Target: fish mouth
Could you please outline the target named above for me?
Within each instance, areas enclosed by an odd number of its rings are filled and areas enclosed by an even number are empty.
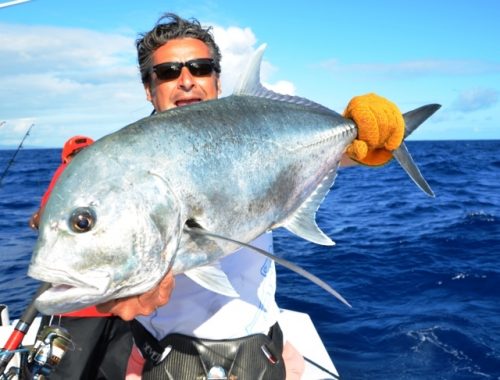
[[[30,268],[28,275],[39,280],[50,283],[51,287],[40,295],[35,302],[35,307],[41,312],[48,315],[65,313],[77,310],[106,301],[112,297],[110,289],[111,278],[109,274],[102,271],[94,271],[83,276],[81,274],[72,276],[65,274],[62,280],[62,272],[43,270],[39,268]],[[93,281],[91,283],[87,282],[89,278]],[[86,282],[83,277],[87,280]]]
[[[74,286],[66,284],[52,284],[52,286],[38,297],[35,302],[35,307],[44,314],[50,315],[70,312],[82,309],[103,302],[111,296],[102,292],[99,288]]]

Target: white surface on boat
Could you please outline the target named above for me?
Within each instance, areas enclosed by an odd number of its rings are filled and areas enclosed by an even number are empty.
[[[279,322],[284,334],[285,339],[289,341],[304,357],[318,364],[337,376],[339,375],[318,333],[309,315],[308,314],[289,310],[282,310]],[[302,377],[303,380],[315,380],[336,379],[336,378],[310,363],[306,361],[305,373]]]

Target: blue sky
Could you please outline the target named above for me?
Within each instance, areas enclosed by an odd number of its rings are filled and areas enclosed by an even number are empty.
[[[98,138],[149,114],[151,106],[146,102],[137,72],[134,41],[138,33],[149,30],[163,12],[172,11],[184,17],[195,17],[205,25],[213,25],[215,37],[223,52],[223,95],[228,95],[246,60],[261,43],[268,43],[262,73],[263,83],[276,90],[306,97],[341,112],[353,96],[373,91],[394,101],[403,112],[428,103],[440,103],[444,107],[411,136],[414,140],[500,139],[500,1],[493,0],[441,2],[433,0],[407,1],[270,1],[159,1],[153,0],[133,1],[103,0],[97,1],[33,0],[23,4],[0,8],[0,146],[18,144],[30,124],[35,125],[26,145],[45,147],[60,147],[66,139],[76,134],[84,134]]]

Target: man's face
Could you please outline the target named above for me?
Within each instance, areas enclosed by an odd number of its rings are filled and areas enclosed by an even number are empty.
[[[187,105],[196,102],[217,98],[220,93],[220,81],[215,71],[206,76],[196,76],[192,75],[187,67],[183,67],[180,75],[177,79],[163,81],[158,78],[155,73],[152,73],[151,86],[148,82],[145,86],[147,98],[153,105],[156,111],[159,112],[179,106]],[[212,58],[208,46],[200,40],[192,38],[172,39],[156,50],[153,54],[153,66],[167,62],[186,62],[194,59],[205,58]]]

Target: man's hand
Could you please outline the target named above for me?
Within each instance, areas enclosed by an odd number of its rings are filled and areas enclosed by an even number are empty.
[[[347,149],[346,153],[353,160],[366,165],[373,166],[377,166],[385,164],[392,158],[392,151],[398,148],[403,139],[405,130],[405,125],[403,117],[397,106],[388,100],[375,94],[367,94],[360,96],[354,97],[349,103],[344,113],[344,117],[352,119],[356,124],[358,128],[358,134],[357,138]]]
[[[110,301],[103,304],[97,305],[97,311],[104,313],[111,313],[127,321],[131,320],[140,315],[148,315],[155,311],[159,307],[168,303],[175,284],[175,278],[170,270],[156,287],[145,293],[138,295]]]
[[[29,221],[29,227],[33,229],[34,230],[38,230],[39,226],[40,214],[40,209],[33,213]]]
[[[286,380],[300,380],[305,370],[305,361],[303,357],[297,349],[287,340],[284,345],[283,350],[282,356],[285,364],[286,376]]]

